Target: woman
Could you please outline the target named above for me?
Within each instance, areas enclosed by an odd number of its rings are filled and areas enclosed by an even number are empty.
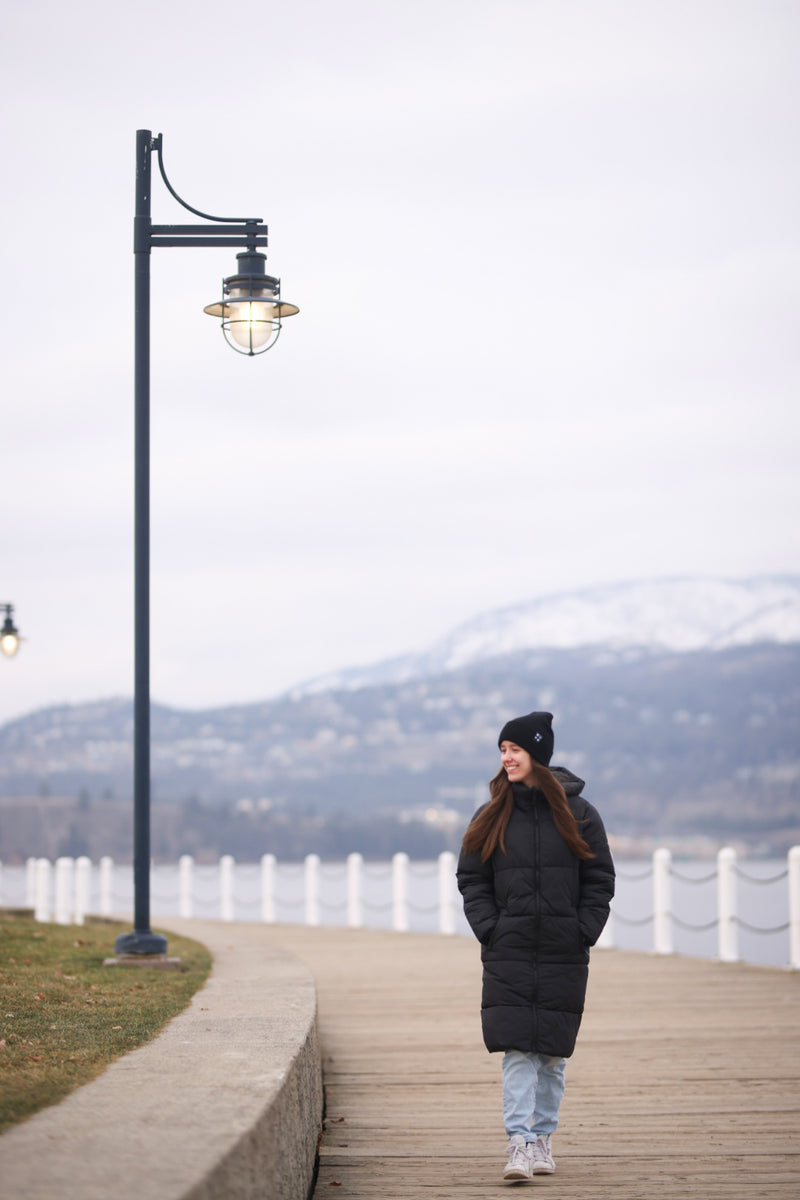
[[[464,836],[457,874],[467,919],[482,947],[483,974],[482,1021],[484,1041],[489,1051],[505,1051],[502,1066],[504,1122],[509,1141],[504,1180],[523,1180],[555,1170],[551,1144],[564,1091],[565,1060],[574,1050],[585,999],[590,946],[596,942],[606,922],[614,889],[614,869],[603,824],[597,810],[580,795],[584,782],[564,768],[548,769],[553,750],[552,713],[534,712],[507,722],[500,734],[501,768],[490,784],[490,800],[474,816]]]

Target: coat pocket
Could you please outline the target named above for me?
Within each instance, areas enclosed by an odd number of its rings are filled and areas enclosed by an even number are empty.
[[[590,948],[588,940],[579,927],[578,930],[578,940],[581,951],[587,960],[590,958]]]

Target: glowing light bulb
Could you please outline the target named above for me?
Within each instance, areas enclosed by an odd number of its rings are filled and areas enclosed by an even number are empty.
[[[19,647],[19,638],[17,633],[3,633],[0,637],[0,649],[4,655],[10,657],[16,654]]]
[[[231,289],[227,304],[228,313],[227,326],[232,338],[245,349],[258,348],[265,345],[273,336],[276,307],[274,302],[249,299],[249,293],[239,289]]]

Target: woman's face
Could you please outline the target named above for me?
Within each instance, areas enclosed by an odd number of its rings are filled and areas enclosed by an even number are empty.
[[[511,782],[520,782],[529,787],[533,786],[533,761],[529,753],[512,742],[508,741],[503,741],[500,746],[501,762]]]

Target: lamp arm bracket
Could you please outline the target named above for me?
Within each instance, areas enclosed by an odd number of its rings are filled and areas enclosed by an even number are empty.
[[[180,205],[195,215],[209,221],[217,223],[254,224],[263,224],[263,218],[217,217],[203,212],[186,203],[177,193],[171,184],[164,169],[162,151],[163,136],[160,132],[153,140],[153,147],[157,152],[159,170],[165,185],[172,196]]]

